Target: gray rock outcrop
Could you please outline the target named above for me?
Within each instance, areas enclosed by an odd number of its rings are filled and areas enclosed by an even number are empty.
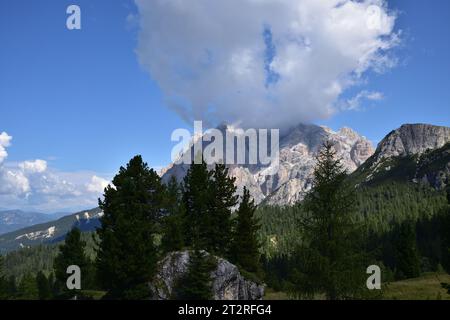
[[[264,295],[264,286],[246,279],[242,276],[237,267],[226,260],[221,258],[217,258],[217,268],[211,272],[212,286],[214,300],[261,300]],[[190,255],[190,251],[171,252],[159,263],[156,278],[149,287],[154,294],[153,299],[158,300],[167,300],[171,297],[175,283],[187,270]]]

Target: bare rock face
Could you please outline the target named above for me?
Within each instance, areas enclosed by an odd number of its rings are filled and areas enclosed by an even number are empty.
[[[324,141],[331,140],[334,144],[339,157],[343,158],[343,163],[348,172],[352,172],[368,158],[373,154],[374,150],[370,141],[349,128],[343,128],[336,132],[328,128],[315,125],[309,125],[301,124],[283,133],[280,137],[280,159],[278,172],[273,175],[267,175],[267,167],[262,165],[235,165],[229,166],[231,176],[235,177],[239,195],[245,185],[248,188],[256,204],[263,202],[274,205],[285,205],[292,204],[302,199],[303,195],[312,187],[312,177],[317,155]],[[163,181],[167,181],[173,174],[180,182],[185,175],[189,167],[188,165],[172,165],[164,170]],[[222,127],[222,131],[229,130],[229,127]]]
[[[272,205],[285,205],[292,204],[302,199],[304,195],[312,186],[312,179],[317,155],[324,141],[329,140],[333,143],[338,157],[342,158],[344,167],[350,173],[357,169],[357,167],[373,154],[374,150],[371,143],[365,137],[361,136],[349,128],[343,128],[337,132],[325,127],[300,125],[283,138],[280,147],[280,170],[274,177],[267,177],[264,186],[268,187],[264,188],[269,191],[266,195],[266,203]],[[267,186],[267,182],[276,182],[271,185]]]
[[[226,260],[221,258],[217,258],[217,267],[211,274],[213,294],[214,300],[262,300],[264,293],[264,285],[260,285],[246,279],[241,275],[237,267]],[[174,285],[179,277],[183,275],[187,270],[189,261],[190,251],[171,252],[159,263],[157,275],[150,288],[154,294],[153,299],[158,300],[169,300],[172,294]]]
[[[437,126],[425,124],[406,124],[393,131],[384,138],[377,147],[376,154],[378,160],[385,158],[400,156],[401,157],[409,155],[421,154],[428,150],[432,150],[440,148],[450,141],[450,127]]]
[[[374,154],[357,171],[355,175],[360,177],[361,183],[371,183],[388,179],[391,177],[385,172],[393,172],[397,180],[401,179],[411,182],[425,184],[439,190],[444,189],[449,184],[450,176],[450,128],[446,127],[423,124],[406,124],[389,133],[379,144]]]

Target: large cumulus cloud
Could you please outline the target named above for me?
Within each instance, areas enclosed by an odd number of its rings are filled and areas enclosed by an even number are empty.
[[[396,63],[388,51],[398,43],[398,37],[394,30],[395,14],[389,11],[384,0],[232,0],[222,1],[200,0],[135,0],[138,8],[139,36],[137,51],[140,62],[156,81],[164,92],[168,105],[179,113],[186,121],[203,120],[213,125],[223,121],[244,126],[281,128],[303,122],[326,118],[338,110],[341,95],[350,87],[359,81],[367,70],[383,71]]]

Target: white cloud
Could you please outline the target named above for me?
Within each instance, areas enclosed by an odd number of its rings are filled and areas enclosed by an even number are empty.
[[[30,161],[26,161],[19,164],[19,166],[24,172],[31,173],[41,173],[46,171],[47,169],[47,163],[46,161],[37,159],[38,160]]]
[[[3,170],[0,167],[0,195],[12,195],[18,197],[25,197],[30,190],[30,184],[28,179],[23,172],[19,171],[11,170]]]
[[[395,14],[387,10],[385,0],[233,0],[221,1],[199,0],[184,1],[176,0],[135,0],[138,8],[139,36],[137,51],[140,62],[162,88],[169,106],[191,123],[194,119],[207,121],[210,126],[222,121],[253,127],[284,127],[327,117],[339,110],[338,101],[344,91],[360,81],[364,73],[370,69],[380,72],[395,65],[395,58],[388,52],[400,41],[394,32]]]
[[[99,198],[104,191],[100,188],[106,184],[107,180],[92,172],[62,172],[49,167],[47,161],[39,159],[17,163],[8,163],[6,149],[10,144],[12,137],[3,132],[0,136],[0,154],[3,155],[0,164],[0,206],[6,208],[17,208],[31,210],[52,212],[59,211],[73,211],[91,208],[97,206]]]
[[[356,95],[350,99],[347,100],[341,104],[341,109],[344,110],[359,110],[361,106],[361,104],[364,100],[375,101],[379,101],[384,99],[384,95],[380,92],[363,90]]]
[[[9,145],[10,147],[10,142],[12,138],[12,137],[7,134],[6,132],[2,132],[0,135],[0,165],[8,155],[6,151],[6,149]]]
[[[87,189],[89,192],[98,193],[103,193],[105,189],[108,185],[110,182],[107,180],[102,178],[95,175],[91,177],[91,182],[86,185]]]

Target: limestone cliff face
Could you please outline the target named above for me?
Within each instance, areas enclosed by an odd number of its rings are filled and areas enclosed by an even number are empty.
[[[428,150],[432,150],[440,148],[450,141],[450,127],[437,126],[425,124],[406,124],[388,134],[379,144],[375,153],[378,160],[379,159],[397,156],[403,156],[421,154]]]
[[[215,300],[261,300],[264,295],[264,286],[248,280],[243,277],[236,266],[221,258],[217,258],[217,268],[211,272],[213,296]],[[179,277],[183,275],[187,270],[190,255],[190,251],[171,252],[159,263],[157,275],[155,279],[149,287],[154,294],[153,299],[158,300],[169,300],[173,291],[174,285]]]
[[[373,154],[374,150],[370,141],[349,128],[343,128],[336,132],[328,128],[314,125],[301,124],[283,133],[280,137],[280,164],[278,172],[273,175],[267,175],[267,167],[262,165],[235,165],[229,166],[231,176],[235,177],[239,195],[245,185],[249,189],[257,204],[264,201],[269,204],[283,205],[292,204],[301,199],[304,193],[310,189],[312,184],[312,176],[318,151],[325,140],[331,140],[334,144],[339,157],[343,157],[343,163],[348,171],[352,172]],[[173,175],[180,181],[185,175],[189,167],[188,165],[171,165],[164,171],[163,178],[166,182]],[[231,129],[228,127],[223,127],[222,131]]]
[[[443,189],[449,184],[450,172],[450,128],[446,127],[423,124],[406,124],[389,133],[379,144],[375,153],[352,175],[362,183],[374,183],[395,178],[397,181],[412,182],[426,184],[436,189]]]

